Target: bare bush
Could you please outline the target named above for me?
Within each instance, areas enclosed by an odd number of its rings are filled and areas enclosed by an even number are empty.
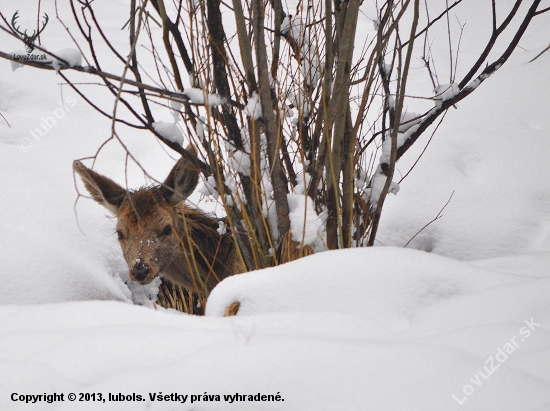
[[[249,270],[271,266],[322,250],[374,245],[386,195],[399,191],[399,185],[393,180],[396,163],[436,121],[441,121],[448,109],[469,95],[508,60],[532,19],[548,9],[538,10],[540,0],[531,1],[527,9],[517,0],[499,23],[496,1],[492,1],[492,32],[483,51],[462,78],[457,78],[456,65],[461,32],[452,32],[449,18],[460,0],[436,9],[419,0],[387,1],[377,4],[377,16],[370,16],[375,27],[374,35],[363,39],[357,32],[360,0],[306,2],[300,1],[290,13],[279,0],[232,0],[231,4],[217,0],[176,0],[170,3],[160,0],[132,0],[128,14],[128,48],[121,50],[106,35],[94,12],[95,3],[87,0],[71,0],[71,7],[80,32],[76,42],[87,63],[82,66],[72,66],[60,56],[52,56],[62,63],[60,74],[74,90],[113,122],[111,139],[117,139],[117,127],[147,128],[167,146],[184,156],[191,155],[183,147],[182,131],[197,150],[205,183],[203,193],[223,205],[232,230],[246,229],[249,243],[239,245],[253,251],[245,262]],[[134,116],[133,122],[97,107],[69,77],[72,69],[100,77],[117,102]],[[434,24],[448,25],[449,82],[441,85],[435,72],[429,33]],[[412,97],[407,84],[412,62],[422,62],[434,87]],[[513,19],[520,19],[503,54],[488,62],[490,52]],[[163,105],[174,114],[174,123],[156,122],[150,106]],[[432,100],[431,108],[417,114],[406,110],[412,98]],[[108,60],[120,63],[121,75],[103,70],[101,65]],[[9,22],[9,16],[3,16],[2,31],[17,36]],[[106,44],[112,56],[98,58],[99,43]],[[27,61],[30,66],[51,69],[52,64]],[[14,60],[10,53],[0,52],[1,57]]]

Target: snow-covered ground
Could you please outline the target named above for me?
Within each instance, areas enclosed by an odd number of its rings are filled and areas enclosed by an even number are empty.
[[[411,410],[439,410],[468,409],[503,410],[547,410],[550,403],[549,344],[549,307],[550,279],[545,268],[550,266],[548,252],[525,257],[519,275],[514,267],[507,273],[502,260],[472,264],[413,250],[380,247],[318,254],[274,269],[237,276],[222,282],[210,297],[206,317],[200,318],[113,302],[86,301],[41,305],[2,305],[1,409],[53,409],[68,410],[129,409],[258,410]],[[19,394],[62,393],[89,393],[141,395],[145,401],[120,403],[64,402],[52,406],[12,403],[8,397],[14,392]],[[284,402],[237,402],[230,405],[223,396],[237,394],[280,394]],[[149,394],[189,394],[185,408],[172,402],[150,402]],[[238,317],[221,318],[226,304],[236,299],[242,302]],[[203,394],[220,396],[220,401],[204,402]],[[189,404],[192,395],[199,395],[202,401]]]
[[[206,317],[193,317],[172,311],[131,305],[129,291],[120,278],[127,269],[114,235],[114,222],[101,207],[86,198],[78,199],[71,167],[73,159],[91,156],[110,134],[111,123],[90,107],[54,73],[25,67],[12,72],[10,62],[0,62],[0,168],[0,410],[352,410],[452,410],[547,411],[550,407],[550,103],[550,51],[528,64],[550,42],[549,16],[539,16],[508,63],[455,109],[451,109],[419,163],[386,203],[376,248],[321,253],[275,268],[236,276],[221,283],[209,298]],[[148,133],[120,128],[121,137],[155,179],[163,179],[174,162]],[[465,68],[471,57],[483,47],[478,23],[488,10],[471,1],[456,11],[467,24],[461,49]],[[103,149],[95,168],[124,183],[124,151],[112,142]],[[50,51],[72,47],[48,2],[41,3],[51,18],[43,39]],[[121,38],[126,3],[113,1],[102,17],[108,33]],[[28,5],[28,22],[35,19],[34,1],[3,0],[0,10],[9,16]],[[398,176],[407,172],[429,138],[427,134],[398,165]],[[62,394],[65,401],[25,403],[25,395]],[[102,89],[89,85],[88,93],[109,112],[111,101]],[[221,318],[225,306],[234,301],[242,302],[238,317]],[[134,187],[146,182],[137,168],[129,168],[128,184]],[[454,191],[453,197],[439,219],[418,234],[405,250],[403,246],[437,215]],[[21,44],[1,36],[0,50],[20,50]],[[109,401],[109,395],[141,396],[143,401]],[[158,107],[158,121],[171,121],[169,110]],[[60,16],[70,25],[70,15],[66,5],[60,5]],[[160,402],[157,397],[175,393],[184,397]],[[429,80],[419,75],[410,80],[419,87]],[[84,75],[72,74],[73,81],[95,81]],[[47,130],[38,142],[35,129]],[[263,394],[282,401],[261,401]],[[75,402],[68,401],[70,392],[77,395]],[[361,27],[372,30],[368,20]]]

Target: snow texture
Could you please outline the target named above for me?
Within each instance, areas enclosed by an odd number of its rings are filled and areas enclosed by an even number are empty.
[[[244,111],[246,115],[256,120],[262,117],[261,105],[256,92],[253,92],[249,99],[247,104],[245,107]]]
[[[323,234],[324,230],[324,220],[317,215],[314,209],[313,200],[306,195],[300,194],[288,194],[287,196],[290,211],[289,216],[291,226],[290,230],[292,235],[292,239],[300,244],[309,245],[317,245],[316,249],[323,249],[324,238]]]
[[[208,105],[214,107],[225,103],[225,99],[220,96],[216,94],[211,94],[207,93],[203,90],[198,88],[186,88],[183,93],[189,97],[192,103],[197,104],[204,105]]]
[[[57,73],[61,67],[67,66],[67,62],[69,67],[80,66],[82,62],[82,56],[79,51],[75,49],[68,48],[52,53],[59,58],[53,58],[51,63]]]
[[[306,29],[304,22],[300,17],[288,14],[281,24],[281,34],[287,36],[293,40],[300,51],[300,64],[301,74],[308,86],[315,86],[319,81],[321,73],[321,63],[318,52],[319,46],[316,41],[316,37],[311,29]]]
[[[145,306],[153,307],[157,300],[157,296],[161,282],[161,276],[158,276],[150,283],[144,286],[132,282],[128,279],[125,283],[128,287],[131,292],[131,299],[134,304]]]
[[[300,48],[303,45],[305,32],[304,28],[304,24],[301,18],[288,14],[285,18],[281,24],[281,34],[287,35],[293,39]]]
[[[176,123],[171,123],[159,121],[153,123],[153,127],[157,133],[159,133],[163,138],[183,146],[184,139],[183,135],[181,131],[178,127]]]
[[[205,137],[206,119],[204,116],[199,116],[196,125],[196,131],[197,135],[201,141],[204,141]]]
[[[203,185],[198,189],[199,193],[206,196],[213,196],[216,200],[219,196],[219,193],[217,189],[217,186],[216,181],[214,176],[209,176],[207,179],[203,180]]]
[[[404,133],[412,127],[416,125],[421,122],[423,118],[422,114],[411,112],[405,111],[402,115],[401,122],[399,127],[399,131],[400,133]]]
[[[230,165],[231,169],[239,173],[241,173],[247,176],[251,176],[251,166],[250,157],[248,153],[238,150],[230,154]]]
[[[443,103],[448,100],[453,98],[454,96],[460,92],[458,84],[444,84],[437,87],[434,91],[435,95],[434,99],[436,107],[440,108]]]
[[[180,113],[182,109],[183,105],[181,102],[173,100],[169,100],[169,102],[170,112],[174,120],[174,123],[178,122],[181,118],[181,114]]]
[[[387,180],[387,176],[383,174],[380,170],[377,170],[371,178],[370,187],[365,188],[363,194],[365,201],[370,204],[375,208],[379,200]],[[392,181],[387,192],[395,195],[399,192],[400,188],[399,183]],[[388,160],[389,162],[389,155]]]

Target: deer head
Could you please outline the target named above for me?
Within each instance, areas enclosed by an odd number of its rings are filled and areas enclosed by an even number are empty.
[[[44,19],[43,23],[42,28],[38,30],[34,30],[32,35],[28,35],[26,29],[24,32],[20,32],[19,27],[16,27],[16,21],[19,16],[19,11],[16,11],[12,18],[11,24],[13,29],[21,36],[25,43],[27,52],[31,54],[34,49],[34,43],[38,37],[42,32],[46,26],[49,20],[48,14],[44,13]]]
[[[162,185],[143,188],[133,191],[127,190],[111,180],[86,167],[79,160],[73,163],[73,170],[80,175],[86,188],[94,200],[112,212],[117,218],[116,233],[125,258],[128,264],[130,279],[144,285],[149,283],[160,273],[176,284],[195,290],[201,288],[184,274],[188,265],[186,251],[187,235],[201,236],[206,229],[211,230],[210,235],[219,238],[216,230],[218,221],[197,210],[186,207],[182,203],[194,190],[197,185],[199,176],[199,166],[183,156],[175,165]],[[186,230],[185,218],[191,227],[190,231]],[[200,239],[192,238],[192,244],[200,243]],[[200,228],[195,224],[195,220],[199,220]]]

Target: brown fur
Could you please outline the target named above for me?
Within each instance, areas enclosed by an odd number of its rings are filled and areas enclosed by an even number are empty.
[[[74,161],[73,168],[80,176],[93,199],[113,212],[117,218],[117,232],[124,257],[128,263],[130,279],[144,285],[149,283],[160,274],[172,283],[202,295],[207,295],[214,286],[225,277],[245,271],[245,267],[237,251],[231,234],[218,234],[219,220],[197,209],[186,206],[183,202],[194,190],[198,182],[198,169],[187,159],[182,157],[174,167],[164,183],[160,186],[142,188],[135,191],[127,191],[113,181],[84,166],[80,161]]]

